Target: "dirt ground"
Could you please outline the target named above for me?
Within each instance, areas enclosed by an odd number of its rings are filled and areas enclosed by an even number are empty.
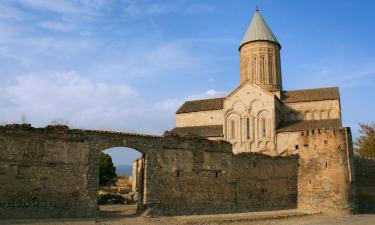
[[[186,216],[167,217],[149,218],[143,215],[142,212],[137,212],[136,205],[106,205],[101,207],[100,217],[96,219],[46,220],[34,220],[30,221],[24,220],[4,221],[0,221],[0,225],[11,224],[44,225],[131,225],[173,225],[177,224],[194,225],[253,225],[370,225],[375,224],[375,214],[363,214],[337,217],[331,216],[326,216],[319,214],[315,214],[300,212],[296,210],[290,210],[266,212],[258,212],[231,214],[208,215],[206,216],[202,215]]]

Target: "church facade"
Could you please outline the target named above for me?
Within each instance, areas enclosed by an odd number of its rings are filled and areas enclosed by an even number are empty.
[[[239,47],[240,57],[240,85],[225,97],[219,98],[187,101],[176,111],[176,126],[172,132],[183,136],[190,135],[202,136],[212,140],[224,140],[231,143],[235,154],[243,152],[257,152],[274,156],[279,155],[288,155],[297,154],[302,146],[298,145],[296,140],[301,131],[319,129],[342,128],[339,87],[333,87],[298,90],[284,90],[282,83],[281,63],[280,56],[281,45],[257,9]]]

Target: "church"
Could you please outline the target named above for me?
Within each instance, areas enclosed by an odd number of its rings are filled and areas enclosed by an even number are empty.
[[[257,9],[239,46],[240,60],[240,82],[238,87],[226,96],[221,98],[187,101],[176,111],[176,126],[171,132],[181,136],[198,136],[213,140],[224,140],[230,142],[233,147],[233,153],[237,154],[243,152],[257,152],[273,156],[297,154],[302,147],[298,145],[297,138],[301,131],[320,129],[342,128],[339,87],[331,87],[296,90],[284,90],[282,83],[281,63],[280,56],[281,45]]]

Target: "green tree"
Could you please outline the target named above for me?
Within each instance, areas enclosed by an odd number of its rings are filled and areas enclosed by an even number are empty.
[[[101,186],[113,184],[115,181],[117,176],[116,172],[116,168],[113,163],[110,155],[104,153],[100,153],[99,158],[99,185]]]
[[[373,124],[360,124],[360,136],[356,141],[356,145],[359,155],[363,157],[368,157],[375,158],[375,123],[371,123]]]

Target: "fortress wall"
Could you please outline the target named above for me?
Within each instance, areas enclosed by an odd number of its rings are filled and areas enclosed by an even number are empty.
[[[343,128],[339,129],[319,130],[302,131],[298,140],[301,146],[299,152],[300,157],[299,162],[300,165],[298,175],[298,205],[299,209],[308,210],[320,211],[337,214],[345,213],[351,213],[355,208],[355,193],[353,188],[354,178],[352,149],[350,128]]]
[[[355,157],[355,164],[354,162],[356,173],[356,188],[357,194],[358,208],[359,212],[375,212],[375,159],[369,159],[365,158]]]
[[[96,203],[88,194],[89,186],[87,166],[89,162],[89,146],[81,136],[68,134],[65,130],[58,131],[51,127],[36,129],[26,125],[11,125],[13,126],[0,127],[0,219],[9,218],[20,218],[41,217],[45,218],[64,217],[82,217],[91,216],[96,214]]]
[[[113,132],[74,130],[64,127],[33,128],[26,125],[11,125],[0,127],[0,218],[24,218],[39,217],[43,218],[72,217],[96,217],[98,210],[97,200],[98,180],[98,152],[113,146],[132,147],[144,152],[144,159],[140,168],[144,168],[143,180],[138,180],[143,205],[154,215],[166,215],[232,212],[297,208],[297,202],[300,209],[329,212],[351,212],[354,207],[354,197],[352,184],[355,178],[352,163],[351,135],[349,128],[333,130],[317,130],[300,133],[298,140],[300,147],[299,156],[275,157],[253,153],[232,154],[232,145],[223,141],[211,141],[200,138],[188,138],[172,136],[160,137]],[[360,171],[366,171],[372,164],[357,163],[360,190],[365,190],[366,185],[371,186],[372,179]]]
[[[172,215],[181,214],[204,214],[226,212],[233,212],[263,210],[296,208],[298,157],[273,157],[252,153],[232,154],[230,144],[223,142],[219,142],[207,149],[196,140],[194,149],[170,149],[158,153],[158,170],[155,176],[159,177],[156,190],[159,202],[152,207],[156,214]],[[216,151],[221,148],[226,151]]]

